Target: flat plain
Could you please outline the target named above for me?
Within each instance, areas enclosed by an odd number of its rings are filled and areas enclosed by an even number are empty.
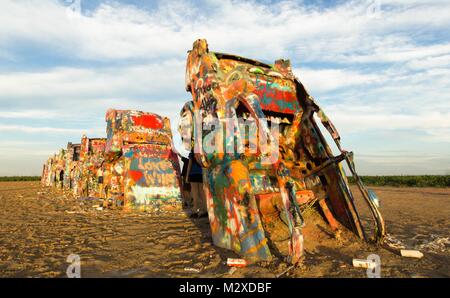
[[[68,265],[67,258],[71,253],[81,256],[81,277],[305,277],[366,277],[366,269],[352,267],[352,258],[364,259],[371,254],[379,254],[381,262],[381,277],[450,277],[450,188],[411,188],[373,187],[381,200],[381,210],[384,216],[389,234],[386,245],[382,247],[365,243],[344,229],[339,238],[335,236],[320,216],[314,212],[307,217],[307,224],[303,231],[305,239],[305,256],[300,266],[292,268],[276,255],[273,261],[230,270],[226,263],[227,257],[238,257],[234,253],[214,246],[211,241],[211,235],[207,218],[191,219],[182,211],[152,213],[128,212],[107,209],[99,210],[93,206],[100,204],[96,199],[76,198],[53,189],[40,187],[39,182],[0,182],[0,277],[65,277]],[[401,247],[420,250],[425,256],[421,259],[401,257],[397,250]],[[364,209],[355,187],[357,205],[361,207],[361,217],[365,225],[369,223],[368,211]]]

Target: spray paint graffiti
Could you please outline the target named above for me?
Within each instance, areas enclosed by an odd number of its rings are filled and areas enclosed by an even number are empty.
[[[303,255],[303,242],[302,227],[308,219],[303,217],[302,208],[307,205],[319,207],[334,231],[345,228],[366,239],[342,165],[345,160],[371,212],[375,227],[374,239],[381,243],[385,235],[385,225],[373,195],[363,185],[356,172],[352,153],[342,149],[339,134],[334,126],[300,81],[293,74],[289,60],[278,60],[269,65],[252,59],[209,51],[206,40],[196,40],[187,58],[185,83],[186,90],[191,93],[192,100],[186,103],[181,112],[180,132],[184,147],[191,153],[187,159],[189,165],[196,164],[201,168],[201,182],[197,181],[204,193],[214,244],[233,250],[251,262],[272,259],[272,248],[285,248],[287,260],[296,265]],[[169,119],[155,114],[132,110],[109,110],[105,113],[107,139],[82,137],[80,144],[70,144],[48,159],[43,168],[42,185],[71,189],[75,195],[101,197],[127,209],[156,210],[176,207],[180,199],[181,182],[189,184],[188,173],[180,174],[177,154],[173,146]],[[314,117],[318,118],[335,143],[341,154],[334,156]]]
[[[334,213],[339,224],[353,231],[361,238],[365,237],[347,182],[340,163],[345,159],[352,168],[352,173],[357,176],[349,153],[340,148],[340,137],[333,125],[299,81],[293,74],[288,60],[278,60],[272,65],[233,55],[210,52],[206,40],[197,40],[188,55],[186,70],[186,90],[192,94],[192,103],[186,104],[181,112],[184,127],[191,127],[182,131],[183,145],[191,145],[189,149],[203,168],[203,187],[206,195],[210,222],[214,243],[218,246],[234,250],[250,261],[267,260],[271,258],[268,242],[285,234],[289,237],[287,258],[293,263],[297,263],[303,254],[303,237],[300,230],[305,220],[301,213],[301,206],[316,200],[322,203],[317,205],[326,213],[327,220],[335,225]],[[331,134],[341,152],[339,156],[333,155],[313,117],[318,116],[326,130]],[[384,235],[384,222],[376,207],[367,200],[377,225],[376,237],[380,242]],[[252,119],[256,123],[245,133],[239,119]],[[224,150],[230,147],[244,146],[239,150]],[[222,129],[221,123],[231,123],[235,124]],[[259,142],[252,141],[250,136],[258,136]],[[366,191],[363,185],[359,183],[363,196]],[[274,126],[279,129],[271,130]]]
[[[126,209],[155,210],[175,207],[180,201],[180,173],[177,154],[173,151],[172,137],[169,119],[155,114],[128,110],[108,110],[106,115],[107,129],[107,140],[105,152],[107,157],[106,179],[111,187],[110,192],[116,201],[121,201]]]
[[[79,144],[68,143],[67,150],[62,150],[50,158],[43,166],[42,184],[46,186],[58,186],[78,197],[88,197],[103,198],[106,202],[113,201],[115,205],[123,206],[127,209],[149,210],[177,208],[180,200],[178,156],[173,149],[172,138],[169,119],[155,114],[128,110],[108,110],[106,114],[107,130],[107,138],[89,138],[83,135]]]

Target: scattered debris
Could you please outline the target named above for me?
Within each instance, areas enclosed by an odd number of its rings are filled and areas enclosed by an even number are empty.
[[[235,267],[231,267],[228,272],[229,275],[233,275],[237,270],[237,268]]]
[[[431,237],[432,240],[430,242],[421,244],[421,245],[416,246],[417,248],[421,250],[425,250],[435,252],[444,252],[449,250],[450,242],[450,241],[449,237],[440,237],[437,235],[432,234]]]
[[[369,260],[365,259],[353,259],[353,261],[352,262],[354,267],[359,268],[363,268],[367,269],[370,268],[374,268],[376,264],[373,262]]]
[[[406,250],[402,249],[401,251],[400,249],[401,256],[406,257],[415,258],[419,258],[419,259],[423,257],[424,255],[420,251],[416,250]]]
[[[276,278],[278,278],[284,275],[296,266],[294,265],[289,266],[287,269],[286,269],[277,275],[276,274]]]
[[[246,267],[247,265],[247,261],[244,259],[240,259],[228,258],[227,261],[227,265],[231,267]]]
[[[186,267],[185,266],[184,271],[189,272],[196,273],[200,273],[201,270],[196,268],[189,267]]]
[[[385,238],[385,242],[390,248],[397,249],[404,249],[405,247],[405,245],[399,240],[390,234],[387,234]]]

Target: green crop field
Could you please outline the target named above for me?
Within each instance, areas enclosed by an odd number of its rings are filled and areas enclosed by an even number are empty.
[[[406,187],[450,187],[450,175],[419,175],[417,176],[360,176],[361,180],[367,185],[376,186],[383,186]],[[353,177],[348,177],[350,183],[354,183]]]

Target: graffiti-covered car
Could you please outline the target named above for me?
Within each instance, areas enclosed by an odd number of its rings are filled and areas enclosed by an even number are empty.
[[[89,197],[102,198],[102,193],[103,185],[101,169],[104,159],[104,155],[106,142],[106,138],[89,138],[83,135],[81,141],[79,161],[77,170],[78,190],[78,194]]]
[[[235,251],[250,262],[271,259],[273,246],[284,246],[289,262],[298,263],[303,253],[303,242],[302,227],[307,221],[302,214],[302,205],[313,204],[322,211],[333,230],[344,228],[351,230],[361,238],[366,239],[341,162],[346,161],[374,217],[376,240],[382,241],[385,233],[384,223],[373,196],[363,185],[356,174],[351,153],[342,149],[338,132],[315,101],[308,93],[303,85],[293,74],[289,60],[278,60],[271,65],[243,57],[209,51],[206,40],[197,40],[188,55],[186,69],[186,90],[192,94],[192,103],[185,106],[181,113],[183,122],[192,122],[189,130],[193,131],[192,137],[184,137],[183,142],[188,145],[195,159],[203,168],[203,182],[213,240],[215,245]],[[317,117],[331,135],[340,151],[340,155],[334,156],[313,116]],[[190,110],[193,115],[183,117]],[[289,239],[278,244],[278,239]]]
[[[64,188],[64,174],[66,163],[66,152],[68,152],[64,149],[60,149],[60,150],[55,156],[52,167],[53,182],[53,186],[62,189]]]
[[[66,162],[67,154],[67,150],[63,149],[60,149],[59,152],[51,156],[46,162],[43,167],[41,178],[41,184],[44,186],[51,186],[62,189],[64,188],[64,174]]]
[[[80,154],[81,144],[74,144],[69,142],[67,146],[66,153],[66,162],[64,174],[64,190],[74,192],[74,188],[76,187],[76,183],[75,176],[76,169],[79,165],[79,160]]]
[[[154,210],[176,208],[180,203],[180,173],[178,157],[173,148],[171,128],[169,119],[153,113],[131,110],[117,110],[111,109],[106,112],[107,132],[107,139],[105,151],[106,158],[103,168],[104,185],[107,198],[118,204],[123,204],[125,209]]]
[[[51,156],[50,156],[44,164],[43,167],[41,178],[41,185],[44,186],[48,186],[46,187],[52,186],[53,179],[54,175],[53,168],[53,164],[55,159],[55,155]]]

